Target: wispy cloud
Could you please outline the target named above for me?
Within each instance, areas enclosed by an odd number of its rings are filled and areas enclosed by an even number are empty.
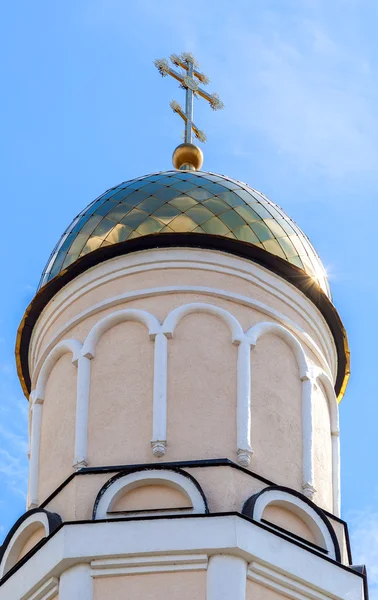
[[[290,0],[274,3],[251,3],[244,0],[233,4],[225,0],[192,1],[191,8],[184,16],[173,0],[157,3],[150,0],[141,0],[134,9],[119,0],[97,0],[86,4],[85,16],[90,26],[128,31],[124,44],[129,46],[134,30],[143,41],[143,54],[166,48],[168,39],[174,52],[190,49],[206,62],[226,104],[226,110],[221,124],[215,125],[238,156],[255,156],[257,135],[285,160],[290,161],[303,171],[323,174],[336,179],[375,172],[378,160],[377,75],[376,68],[365,47],[363,37],[353,19],[355,0],[335,0],[333,11],[324,0],[308,0],[300,3]],[[140,48],[136,61],[142,52]]]
[[[357,512],[351,513],[348,520],[350,529],[353,558],[354,564],[366,564],[368,572],[368,579],[370,595],[372,600],[378,600],[378,512],[371,507],[365,507],[365,509]]]

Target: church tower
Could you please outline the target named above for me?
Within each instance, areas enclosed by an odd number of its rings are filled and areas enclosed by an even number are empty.
[[[281,208],[250,186],[231,177],[201,170],[202,154],[191,138],[205,139],[193,120],[193,96],[202,97],[214,110],[222,107],[220,99],[204,90],[207,80],[189,53],[155,62],[162,76],[173,76],[186,91],[185,110],[175,100],[170,106],[185,121],[185,142],[174,151],[174,170],[140,176],[109,189],[77,215],[58,242],[44,270],[38,290],[19,327],[16,350],[19,378],[29,402],[29,476],[27,510],[10,530],[0,550],[0,600],[281,600],[288,597],[297,600],[368,600],[365,569],[352,564],[346,523],[340,518],[339,443],[338,403],[344,393],[349,373],[349,352],[345,330],[331,299],[326,272],[310,241]]]

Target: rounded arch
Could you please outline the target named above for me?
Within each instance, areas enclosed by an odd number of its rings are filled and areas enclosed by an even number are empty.
[[[320,383],[324,386],[326,398],[328,403],[330,414],[331,433],[335,435],[339,434],[339,415],[337,398],[335,392],[334,388],[330,379],[324,370],[318,369],[315,377],[315,381]]]
[[[99,340],[104,333],[118,324],[129,321],[133,321],[141,323],[145,325],[149,331],[150,338],[153,339],[160,330],[160,324],[157,318],[146,311],[138,309],[126,309],[114,312],[100,320],[94,325],[84,341],[82,351],[82,355],[87,358],[91,359],[95,357],[96,347]]]
[[[242,513],[256,521],[261,522],[265,508],[269,506],[278,506],[284,508],[300,518],[309,528],[314,536],[317,545],[327,551],[329,557],[341,562],[341,553],[336,535],[328,519],[322,510],[302,494],[286,487],[278,486],[271,486],[264,489],[260,492],[250,497],[243,506]],[[290,531],[287,531],[287,535],[290,536]],[[302,543],[306,543],[305,539]]]
[[[217,317],[223,320],[228,326],[231,332],[232,338],[232,342],[236,344],[240,343],[244,337],[244,332],[238,320],[226,310],[211,304],[203,303],[189,303],[176,308],[167,316],[162,326],[162,329],[166,336],[171,338],[179,321],[186,316],[193,313],[206,313]]]
[[[148,485],[165,485],[174,489],[180,492],[188,498],[192,504],[192,508],[185,511],[180,511],[180,514],[200,514],[209,513],[206,499],[201,487],[195,479],[187,473],[181,470],[162,469],[158,467],[142,470],[136,470],[125,474],[121,472],[106,482],[99,492],[95,501],[92,516],[93,520],[106,519],[109,512],[121,495],[140,487]]]
[[[24,546],[33,534],[42,527],[44,531],[44,537],[48,537],[53,531],[59,527],[62,521],[59,515],[55,513],[51,513],[43,509],[36,508],[27,512],[18,519],[9,532],[5,539],[3,544],[0,549],[0,579],[18,562],[20,554]]]
[[[54,366],[61,356],[67,353],[72,353],[72,362],[76,367],[80,356],[82,346],[79,341],[72,339],[67,339],[60,342],[50,351],[43,364],[39,373],[35,389],[31,394],[33,401],[38,402],[43,402],[46,385],[48,379]]]
[[[287,329],[281,325],[271,322],[259,322],[253,326],[247,331],[246,335],[252,347],[255,346],[261,336],[268,334],[277,335],[290,346],[295,356],[299,368],[300,378],[304,379],[309,377],[309,365],[304,351],[302,346],[295,336]]]

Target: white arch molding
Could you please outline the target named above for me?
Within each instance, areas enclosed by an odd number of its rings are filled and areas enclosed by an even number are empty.
[[[309,364],[302,346],[295,336],[288,330],[280,324],[269,322],[259,322],[247,331],[246,336],[252,348],[254,348],[261,337],[267,334],[272,334],[281,338],[292,350],[296,359],[299,371],[299,376],[302,383],[302,472],[302,491],[308,497],[312,499],[315,491],[314,480],[313,424],[312,403],[312,388]],[[250,422],[250,407],[249,414],[239,421],[238,427],[245,427],[245,423]]]
[[[2,557],[0,565],[0,579],[15,565],[18,560],[21,550],[32,534],[39,529],[43,527],[46,538],[50,532],[50,527],[47,514],[42,512],[35,512],[25,519],[23,521],[14,533],[10,540]]]
[[[35,389],[30,393],[31,411],[31,424],[30,457],[28,501],[28,508],[34,508],[38,506],[38,489],[39,467],[40,440],[41,436],[42,408],[47,380],[53,368],[60,357],[67,353],[72,353],[72,363],[77,367],[80,357],[81,343],[75,340],[70,339],[59,342],[50,352],[42,366],[37,381]]]
[[[250,354],[250,346],[246,338],[243,330],[239,322],[231,313],[226,310],[214,305],[205,303],[188,303],[173,310],[166,318],[162,326],[162,331],[169,339],[173,337],[175,329],[180,320],[186,316],[196,313],[204,313],[219,318],[225,322],[229,328],[231,333],[231,343],[238,347],[237,364],[237,388],[236,392],[237,400],[237,447],[236,451],[238,463],[244,466],[249,466],[253,452],[250,442]],[[243,426],[239,426],[243,419],[247,419]]]
[[[35,390],[31,393],[32,407],[31,458],[29,492],[29,508],[38,505],[37,493],[41,418],[46,382],[56,361],[66,352],[72,352],[72,363],[78,366],[76,413],[74,467],[79,468],[87,464],[88,412],[90,385],[90,361],[95,357],[97,343],[102,335],[117,324],[128,321],[136,321],[145,325],[154,344],[153,412],[152,451],[157,458],[166,454],[167,434],[167,340],[173,337],[175,329],[180,320],[190,314],[203,312],[222,319],[230,329],[232,343],[238,347],[237,366],[237,444],[236,453],[239,464],[248,468],[253,453],[251,439],[251,369],[250,352],[262,335],[269,333],[280,336],[291,348],[296,358],[302,383],[303,483],[302,488],[304,494],[311,499],[314,493],[313,387],[317,378],[325,387],[331,415],[332,450],[333,508],[335,513],[339,514],[339,455],[338,432],[338,408],[332,384],[327,373],[321,369],[311,373],[307,359],[301,344],[291,332],[281,325],[271,322],[259,322],[245,333],[237,319],[226,310],[211,304],[197,302],[185,304],[171,311],[161,326],[156,317],[146,311],[135,309],[124,309],[107,315],[93,326],[82,346],[77,340],[64,340],[51,350],[41,368]]]
[[[140,487],[148,485],[165,485],[177,490],[185,495],[191,503],[191,508],[186,510],[180,510],[180,514],[203,514],[207,512],[207,508],[205,500],[201,492],[192,479],[178,472],[162,469],[152,469],[148,470],[137,471],[117,478],[108,486],[100,496],[99,500],[95,506],[93,518],[96,520],[111,518],[109,514],[112,508],[120,497],[128,492]],[[175,512],[173,508],[171,512]]]
[[[80,378],[80,387],[78,387],[78,405],[76,426],[77,436],[76,434],[78,452],[75,456],[74,467],[79,468],[87,464],[88,417],[90,384],[90,361],[95,357],[97,344],[102,335],[107,331],[119,324],[130,321],[142,323],[148,329],[150,340],[155,341],[154,357],[153,418],[153,426],[151,446],[154,455],[159,457],[165,455],[166,443],[166,430],[164,426],[166,422],[166,409],[167,353],[165,336],[160,333],[161,326],[157,318],[146,311],[137,309],[125,309],[111,313],[96,323],[88,334],[84,342],[81,353],[82,364],[78,365],[83,374]]]
[[[332,383],[324,370],[316,368],[314,382],[315,385],[320,383],[323,387],[325,392],[325,396],[328,403],[330,418],[330,429],[332,448],[332,479],[333,501],[333,511],[336,516],[340,516],[341,510],[340,487],[340,452],[339,429],[339,411],[337,399]]]
[[[297,515],[309,528],[313,534],[317,545],[327,550],[329,556],[335,560],[337,559],[336,552],[335,543],[324,521],[312,507],[299,497],[282,489],[272,488],[262,492],[257,497],[252,510],[252,518],[257,521],[261,521],[265,509],[269,506],[279,506]]]

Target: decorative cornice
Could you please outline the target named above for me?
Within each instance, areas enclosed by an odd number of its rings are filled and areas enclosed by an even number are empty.
[[[213,249],[231,253],[253,261],[272,271],[292,284],[303,292],[317,307],[326,319],[334,338],[338,355],[338,371],[335,388],[338,395],[343,394],[345,390],[349,376],[349,349],[346,333],[339,316],[331,302],[317,284],[302,270],[283,259],[255,246],[236,240],[203,234],[165,234],[145,236],[121,243],[103,247],[84,256],[78,260],[43,287],[37,294],[27,309],[18,330],[16,345],[16,357],[18,373],[25,395],[30,391],[30,377],[28,360],[29,344],[34,326],[43,309],[51,298],[67,283],[91,267],[97,264],[119,255],[135,251],[159,247],[197,247]]]

